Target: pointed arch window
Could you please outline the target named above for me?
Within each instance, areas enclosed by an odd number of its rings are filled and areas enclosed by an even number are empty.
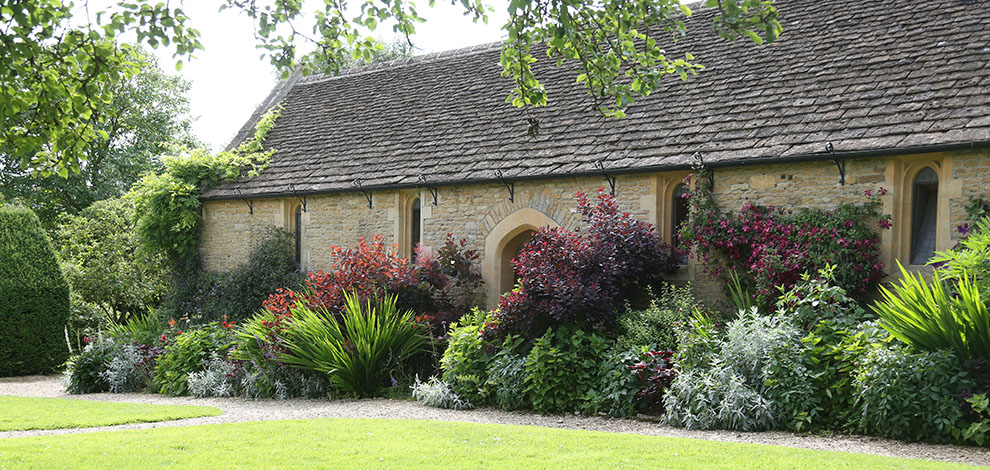
[[[684,196],[688,193],[688,189],[684,183],[680,183],[675,188],[672,194],[671,209],[671,238],[669,242],[672,249],[678,248],[677,237],[677,233],[681,224],[688,219],[688,204],[687,200]],[[678,265],[684,265],[688,264],[688,257],[687,253],[675,253],[674,257]]]
[[[910,259],[911,264],[925,264],[933,256],[936,244],[938,193],[938,176],[932,168],[924,167],[915,177],[912,188],[912,201]]]
[[[422,239],[422,228],[421,224],[422,220],[421,215],[422,210],[421,205],[421,200],[419,197],[415,197],[410,206],[410,229],[409,240],[410,246],[408,247],[410,255],[409,260],[414,263],[416,262],[417,254],[416,250]]]
[[[293,219],[294,249],[294,255],[297,268],[301,268],[302,252],[302,207],[297,205],[294,212]]]

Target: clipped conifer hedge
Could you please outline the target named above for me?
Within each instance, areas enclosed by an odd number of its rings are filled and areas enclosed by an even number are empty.
[[[68,350],[63,331],[69,316],[69,286],[61,270],[51,243],[35,214],[27,208],[0,206],[0,376],[28,375],[47,372],[64,363],[68,356]]]

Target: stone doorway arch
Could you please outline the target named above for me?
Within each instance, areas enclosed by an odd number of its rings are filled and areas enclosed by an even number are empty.
[[[486,302],[489,308],[493,308],[502,293],[511,289],[515,282],[511,261],[523,244],[528,241],[532,233],[542,227],[559,227],[558,223],[544,213],[532,208],[522,208],[505,217],[494,226],[485,238],[485,249],[482,264],[482,273],[486,289]]]

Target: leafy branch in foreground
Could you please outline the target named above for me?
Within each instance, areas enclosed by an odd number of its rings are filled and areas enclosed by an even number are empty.
[[[160,173],[148,173],[133,186],[127,197],[134,201],[136,218],[136,229],[144,249],[163,252],[173,262],[197,257],[200,200],[198,196],[202,190],[223,180],[232,181],[242,176],[254,177],[268,165],[275,150],[263,150],[262,143],[274,125],[281,111],[281,106],[272,109],[261,118],[256,126],[254,135],[232,151],[225,151],[212,155],[206,149],[196,149],[188,153],[163,158],[164,171]]]
[[[21,168],[31,168],[44,176],[57,173],[64,177],[71,171],[78,172],[89,147],[110,139],[104,125],[116,115],[113,109],[114,90],[135,75],[142,66],[141,56],[132,45],[117,43],[118,35],[134,32],[138,43],[174,45],[176,57],[191,56],[192,52],[201,48],[198,31],[185,27],[188,18],[180,8],[170,8],[166,3],[122,2],[90,17],[88,1],[79,9],[70,3],[48,0],[10,0],[0,6],[0,78],[0,152],[17,157]]]

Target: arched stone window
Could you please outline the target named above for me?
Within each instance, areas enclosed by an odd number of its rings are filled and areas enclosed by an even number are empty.
[[[410,205],[409,222],[410,230],[408,238],[409,242],[408,252],[410,261],[415,263],[417,255],[416,250],[422,239],[422,216],[421,199],[415,196]]]
[[[302,264],[302,206],[297,205],[294,212],[293,221],[294,249],[295,261],[297,268],[301,268]]]
[[[688,219],[688,201],[684,196],[688,193],[688,189],[684,183],[680,183],[675,188],[672,194],[670,221],[671,233],[669,243],[672,248],[676,248],[678,244],[676,235],[680,225]],[[674,255],[678,265],[688,265],[688,255],[684,253]]]
[[[938,176],[932,168],[926,167],[918,172],[914,179],[912,187],[912,202],[910,254],[910,264],[924,264],[933,256],[936,245],[936,236],[938,216]]]

